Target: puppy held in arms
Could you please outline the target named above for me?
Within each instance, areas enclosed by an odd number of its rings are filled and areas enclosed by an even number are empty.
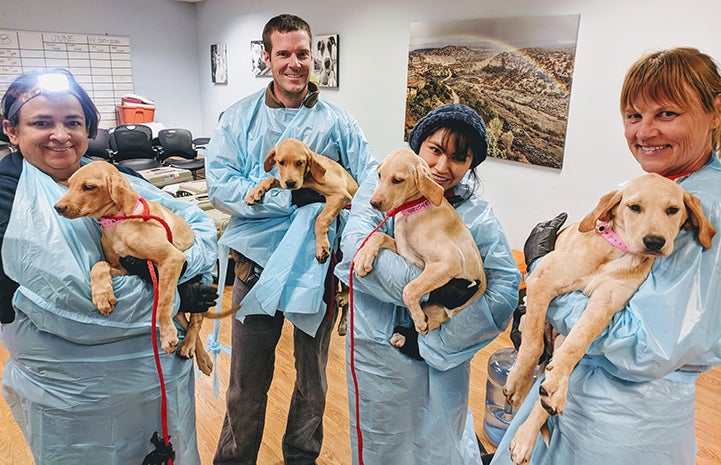
[[[371,205],[377,210],[395,214],[394,238],[380,232],[374,233],[356,254],[353,261],[355,274],[362,278],[373,270],[373,263],[380,249],[385,248],[401,255],[409,262],[423,270],[420,275],[406,285],[403,291],[403,300],[410,312],[417,332],[426,334],[460,311],[486,290],[486,281],[482,257],[471,233],[451,204],[445,199],[443,188],[432,179],[430,168],[424,159],[407,149],[400,149],[387,154],[378,167],[378,184],[370,200]],[[470,298],[455,308],[426,314],[419,303],[422,296],[445,285],[454,279],[466,281],[477,288]],[[398,346],[405,342],[392,339],[391,343]]]
[[[132,187],[129,181],[110,163],[98,160],[81,167],[68,179],[68,191],[54,206],[55,210],[64,217],[71,219],[86,217],[97,219],[102,226],[101,243],[106,260],[97,262],[90,271],[92,302],[102,314],[109,315],[117,302],[113,289],[112,276],[128,274],[120,263],[120,257],[132,256],[144,260],[150,260],[156,265],[158,273],[158,306],[157,311],[162,349],[167,353],[172,353],[178,345],[178,333],[173,321],[173,302],[177,285],[185,260],[184,251],[193,245],[194,234],[187,222],[159,203],[143,199]],[[207,375],[212,369],[212,363],[204,350],[198,334],[204,317],[219,318],[238,310],[234,308],[220,315],[212,312],[193,313],[189,323],[179,318],[180,324],[187,327],[186,335],[178,354],[187,358],[196,357],[199,368]]]
[[[626,185],[603,196],[596,208],[579,223],[563,229],[557,238],[555,249],[543,257],[527,279],[527,307],[517,359],[509,374],[504,390],[507,400],[515,407],[519,407],[533,385],[533,373],[543,350],[544,324],[549,303],[557,296],[579,290],[588,296],[587,306],[563,342],[555,348],[552,358],[545,368],[545,377],[539,389],[539,398],[525,422],[519,426],[510,444],[511,458],[518,465],[529,462],[539,431],[545,426],[548,415],[561,413],[565,407],[569,376],[590,345],[610,323],[614,314],[623,309],[632,296],[647,277],[656,258],[669,255],[674,249],[674,240],[682,228],[695,228],[700,245],[709,250],[716,231],[705,215],[700,200],[687,192],[674,182],[657,174],[646,174],[630,181]]]
[[[269,173],[277,164],[280,180],[273,177],[265,178],[247,194],[245,202],[250,206],[259,202],[267,191],[273,188],[280,188],[294,190],[304,187],[313,190],[325,196],[325,206],[315,221],[316,258],[319,263],[324,263],[330,255],[331,248],[327,234],[330,225],[344,207],[350,203],[358,188],[357,182],[340,164],[329,158],[314,152],[300,140],[290,138],[282,141],[270,149],[264,161],[264,170]]]

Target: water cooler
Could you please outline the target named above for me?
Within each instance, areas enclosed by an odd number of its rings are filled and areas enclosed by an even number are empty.
[[[503,393],[503,387],[505,383],[509,372],[516,358],[517,351],[512,348],[504,348],[496,351],[489,357],[487,371],[486,398],[486,402],[483,426],[485,432],[488,437],[495,445],[499,444],[513,417],[514,412],[511,405],[507,402]]]

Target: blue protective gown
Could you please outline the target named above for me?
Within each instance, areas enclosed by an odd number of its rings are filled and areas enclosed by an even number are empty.
[[[24,434],[38,465],[114,464],[118,465],[139,464],[154,447],[149,441],[154,431],[161,432],[159,380],[154,360],[150,331],[153,289],[136,276],[113,277],[118,304],[109,316],[102,315],[92,306],[89,275],[92,265],[103,258],[100,242],[100,228],[96,221],[88,218],[70,220],[59,216],[52,208],[67,189],[24,160],[2,249],[2,261],[6,275],[20,285],[12,299],[17,318],[13,323],[0,326],[0,339],[11,355],[3,371],[3,394]],[[199,464],[195,428],[193,361],[167,355],[160,350],[168,400],[169,431],[179,464]],[[216,230],[213,221],[194,205],[174,199],[140,179],[129,176],[132,185],[143,197],[165,204],[190,223],[195,235],[194,245],[186,251],[188,267],[180,282],[202,273],[208,283],[217,257]]]
[[[454,192],[467,199],[456,205],[456,210],[471,230],[483,258],[488,285],[485,293],[439,328],[419,338],[419,349],[426,362],[417,361],[403,354],[388,342],[396,325],[413,326],[402,299],[402,290],[406,284],[420,274],[420,270],[389,250],[382,249],[375,260],[373,272],[363,278],[353,277],[353,347],[347,336],[347,362],[353,350],[357,375],[364,464],[369,465],[465,465],[482,463],[468,403],[471,360],[476,353],[505,329],[517,304],[520,274],[501,226],[487,201],[464,185],[457,185]],[[348,284],[352,259],[362,241],[381,221],[384,215],[370,207],[369,200],[378,180],[374,176],[362,184],[353,201],[350,217],[342,238],[343,261],[336,267],[336,276]],[[358,440],[356,432],[356,394],[352,378],[352,367],[347,363],[353,463],[358,463]],[[389,220],[379,231],[393,235],[393,220]]]
[[[237,316],[242,321],[246,315],[257,314],[274,315],[277,310],[283,311],[286,318],[307,334],[314,336],[325,312],[323,298],[325,278],[331,259],[320,265],[315,258],[315,238],[313,224],[324,204],[317,203],[298,208],[290,204],[290,190],[272,189],[256,205],[247,205],[244,198],[264,178],[278,175],[276,166],[268,174],[264,171],[263,162],[270,148],[286,138],[300,139],[313,151],[341,163],[359,183],[374,171],[376,163],[372,151],[356,121],[344,110],[332,102],[321,97],[313,107],[287,108],[273,108],[265,104],[265,88],[228,107],[213,133],[206,155],[206,171],[210,197],[215,207],[233,216],[221,239],[221,245],[235,249],[264,268],[260,278],[244,299]],[[334,222],[328,233],[330,243],[334,245],[340,230]]]
[[[596,339],[570,377],[567,407],[562,414],[549,420],[551,439],[548,447],[538,439],[531,464],[569,465],[573,464],[596,465],[616,464],[653,465],[692,465],[695,461],[697,451],[694,427],[695,382],[700,373],[721,362],[721,251],[719,233],[714,237],[712,249],[704,250],[692,230],[683,229],[676,240],[673,254],[656,259],[649,276],[630,300],[626,308],[615,315],[609,327]],[[704,167],[681,182],[681,186],[701,200],[706,214],[717,230],[721,232],[721,164],[715,154]],[[547,314],[561,334],[568,334],[586,305],[587,299],[580,291],[554,299]],[[507,445],[519,423],[526,417],[538,391],[534,388],[517,415],[501,443],[492,464],[510,464]]]

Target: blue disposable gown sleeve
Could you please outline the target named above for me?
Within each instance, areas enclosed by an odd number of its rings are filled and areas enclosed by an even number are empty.
[[[586,353],[596,363],[615,376],[631,381],[641,381],[663,377],[677,370],[696,373],[721,362],[721,251],[718,234],[714,237],[711,249],[705,251],[698,241],[694,230],[683,229],[676,240],[671,256],[656,258],[649,276],[632,297],[625,308],[614,316],[611,323],[591,345]],[[682,186],[701,199],[705,213],[718,231],[721,223],[721,169],[715,156],[711,163],[685,181]],[[555,298],[549,309],[548,316],[555,328],[566,335],[577,321],[587,302],[587,297],[579,291]]]
[[[439,328],[418,339],[421,354],[429,365],[443,372],[471,359],[476,352],[505,329],[518,302],[518,288],[520,281],[520,274],[500,224],[486,201],[478,193],[473,195],[456,208],[458,212],[473,234],[482,256],[488,283],[486,292]],[[374,263],[373,271],[363,278],[353,275],[353,284],[355,291],[369,294],[382,301],[403,307],[402,292],[405,285],[420,274],[421,270],[408,262],[401,256],[385,249],[380,251]],[[342,243],[343,260],[336,269],[336,275],[342,280],[347,282],[350,276],[350,264],[355,253],[365,238],[382,220],[383,216],[369,205],[369,201],[376,184],[375,178],[370,178],[361,185],[354,199],[350,217],[343,234]],[[392,220],[380,227],[382,231],[392,236]]]
[[[255,205],[246,205],[245,200],[248,193],[264,178],[270,176],[263,170],[263,163],[266,153],[257,153],[259,146],[256,138],[249,134],[251,126],[247,113],[253,108],[246,108],[242,101],[227,109],[213,132],[206,151],[206,178],[210,197],[215,207],[229,214],[245,218],[262,218],[287,217],[295,207],[290,204],[290,191],[283,189],[273,189],[264,195],[262,202]]]

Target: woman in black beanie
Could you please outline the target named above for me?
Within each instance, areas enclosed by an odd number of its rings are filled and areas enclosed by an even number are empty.
[[[468,465],[481,463],[481,454],[476,439],[473,417],[468,406],[470,362],[477,351],[494,339],[506,326],[517,303],[520,275],[502,228],[488,203],[473,187],[473,171],[487,156],[487,140],[485,124],[477,113],[466,105],[450,104],[434,109],[418,122],[410,133],[409,146],[430,165],[433,179],[445,188],[446,196],[469,228],[482,255],[488,283],[486,292],[455,316],[424,336],[418,336],[402,299],[402,289],[421,271],[390,250],[382,249],[375,260],[373,272],[362,278],[353,276],[354,319],[353,346],[348,338],[348,358],[354,355],[354,370],[349,370],[349,398],[353,463],[375,464],[432,465]],[[361,242],[383,219],[383,214],[373,209],[368,202],[377,184],[377,177],[368,177],[354,197],[350,216],[342,235],[343,261],[336,267],[336,276],[345,281],[349,278],[350,264]],[[455,297],[465,303],[464,288],[449,283],[438,291],[433,291],[423,306],[435,305],[453,308],[458,305],[449,302]],[[405,334],[408,339],[400,351],[387,342],[396,331]],[[393,221],[389,220],[379,230],[393,236]],[[357,396],[352,374],[357,377]],[[443,249],[454,244],[436,244]],[[356,419],[356,401],[359,415]]]

